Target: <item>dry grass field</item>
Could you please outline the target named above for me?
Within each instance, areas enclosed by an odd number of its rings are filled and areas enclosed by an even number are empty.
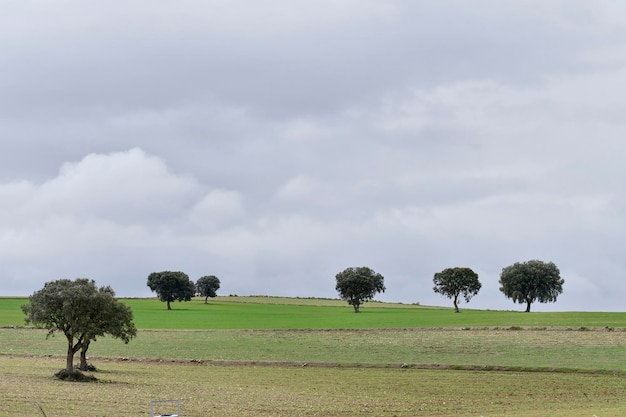
[[[190,417],[215,416],[409,416],[553,416],[572,417],[577,416],[622,417],[626,411],[626,401],[622,398],[626,388],[626,377],[619,375],[566,373],[433,370],[396,368],[223,365],[159,362],[121,361],[107,361],[100,363],[101,371],[96,373],[99,383],[73,383],[56,380],[51,376],[59,367],[59,358],[13,357],[0,355],[0,398],[0,416],[43,416],[42,409],[47,417],[74,416],[150,416],[150,400],[175,398],[181,400],[181,415]]]

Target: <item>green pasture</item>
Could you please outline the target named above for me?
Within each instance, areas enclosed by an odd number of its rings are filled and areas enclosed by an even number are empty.
[[[339,300],[293,299],[266,297],[217,297],[205,305],[200,297],[185,303],[172,303],[173,310],[166,310],[165,304],[154,299],[121,299],[134,311],[134,322],[139,329],[352,329],[385,328],[470,327],[552,327],[556,326],[577,328],[584,327],[602,327],[619,328],[626,327],[626,313],[584,312],[526,313],[517,311],[465,310],[456,315],[451,308],[438,308],[409,305],[372,302],[364,304],[359,314],[353,313],[352,307]],[[24,316],[20,309],[21,305],[27,302],[28,298],[0,298],[0,326],[24,326]]]
[[[626,331],[534,330],[440,330],[382,329],[311,330],[140,330],[137,337],[127,345],[112,338],[102,338],[91,345],[89,354],[94,365],[106,358],[122,358],[135,361],[148,360],[166,360],[209,362],[283,363],[367,367],[397,367],[403,365],[410,367],[427,367],[434,366],[484,368],[501,368],[521,370],[553,370],[568,372],[626,373]],[[54,356],[59,358],[59,368],[62,364],[67,342],[62,334],[46,340],[46,330],[0,328],[0,355]]]

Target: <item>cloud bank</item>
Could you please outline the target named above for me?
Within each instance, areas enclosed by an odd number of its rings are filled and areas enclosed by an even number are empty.
[[[173,6],[160,2],[94,4],[70,1],[64,11],[42,1],[12,4],[0,18],[0,115],[0,277],[3,295],[27,295],[56,278],[89,277],[125,296],[149,296],[146,280],[150,272],[167,269],[186,271],[192,279],[215,274],[223,281],[220,293],[334,297],[334,275],[348,266],[368,266],[385,276],[388,291],[378,299],[436,305],[451,304],[432,291],[432,274],[450,266],[468,266],[478,273],[484,289],[465,307],[519,309],[497,290],[501,268],[530,258],[556,262],[566,282],[558,303],[533,306],[534,310],[622,310],[626,267],[620,249],[626,243],[623,157],[626,153],[623,88],[626,78],[624,7],[612,2],[446,3],[397,1],[231,2],[227,5],[190,0]]]

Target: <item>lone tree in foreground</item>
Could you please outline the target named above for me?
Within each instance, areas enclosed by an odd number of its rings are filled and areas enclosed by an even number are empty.
[[[168,271],[154,272],[149,275],[147,285],[152,291],[157,293],[160,301],[167,303],[167,310],[171,310],[170,302],[177,301],[190,301],[195,294],[196,290],[194,284],[185,273],[177,271],[176,272]]]
[[[220,288],[220,280],[215,276],[211,275],[209,276],[204,276],[198,279],[196,283],[196,290],[200,295],[205,297],[205,303],[206,305],[209,297],[217,297],[216,291]]]
[[[89,345],[90,341],[101,335],[108,334],[121,338],[126,342],[137,333],[132,320],[132,312],[130,308],[117,302],[113,297],[114,293],[110,287],[97,288],[93,280],[80,278],[74,280],[62,279],[46,283],[43,288],[29,297],[29,303],[22,306],[22,311],[27,315],[26,322],[48,330],[47,338],[51,336],[56,332],[62,332],[67,340],[66,369],[57,375],[62,378],[80,379],[80,373],[76,373],[74,369],[74,354]]]
[[[344,270],[336,275],[336,288],[341,298],[353,306],[355,314],[360,311],[360,305],[364,302],[373,299],[376,293],[385,292],[384,277],[380,274],[367,267],[352,267]]]
[[[501,286],[500,291],[507,297],[518,303],[526,303],[526,312],[530,312],[531,306],[534,301],[544,302],[555,302],[558,296],[563,290],[564,279],[560,278],[560,271],[554,263],[550,262],[546,263],[538,260],[531,260],[523,263],[516,263],[510,266],[503,268],[499,282]]]
[[[440,272],[434,274],[433,280],[434,284],[433,288],[434,292],[453,299],[454,308],[456,313],[459,313],[458,300],[461,295],[468,303],[471,298],[477,294],[481,287],[478,276],[472,269],[464,267],[456,267],[454,268],[447,268]]]

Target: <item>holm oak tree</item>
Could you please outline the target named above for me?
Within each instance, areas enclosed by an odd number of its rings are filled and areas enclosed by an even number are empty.
[[[336,275],[336,288],[341,298],[353,306],[355,314],[360,311],[360,305],[365,302],[372,299],[376,293],[385,292],[384,277],[380,274],[367,267],[352,267],[344,270]]]
[[[555,302],[558,296],[563,290],[564,279],[560,278],[560,272],[557,266],[551,262],[545,262],[537,260],[531,260],[523,263],[516,263],[506,267],[502,270],[499,282],[501,286],[500,291],[507,297],[518,303],[526,303],[526,312],[530,312],[531,304],[536,301],[543,302]]]
[[[132,321],[133,317],[131,308],[115,300],[113,290],[109,287],[98,288],[93,280],[79,278],[74,280],[62,279],[46,283],[42,289],[32,294],[29,298],[29,303],[22,306],[22,310],[26,315],[26,322],[48,330],[47,338],[58,332],[64,333],[67,341],[67,349],[65,375],[71,378],[74,374],[74,354],[80,350],[88,348],[90,342],[96,340],[96,337],[108,334],[121,339],[126,343],[136,334],[136,329]]]
[[[464,267],[457,267],[453,268],[448,268],[435,274],[433,279],[434,285],[433,289],[435,293],[439,293],[453,300],[454,307],[457,314],[459,311],[458,302],[459,296],[463,296],[466,302],[469,302],[471,298],[477,294],[481,287],[478,276],[472,269]]]
[[[190,301],[196,292],[195,285],[189,278],[187,274],[179,271],[164,271],[160,272],[153,272],[148,276],[147,285],[152,291],[157,293],[160,301],[167,303],[167,310],[171,310],[170,302],[177,301]]]

